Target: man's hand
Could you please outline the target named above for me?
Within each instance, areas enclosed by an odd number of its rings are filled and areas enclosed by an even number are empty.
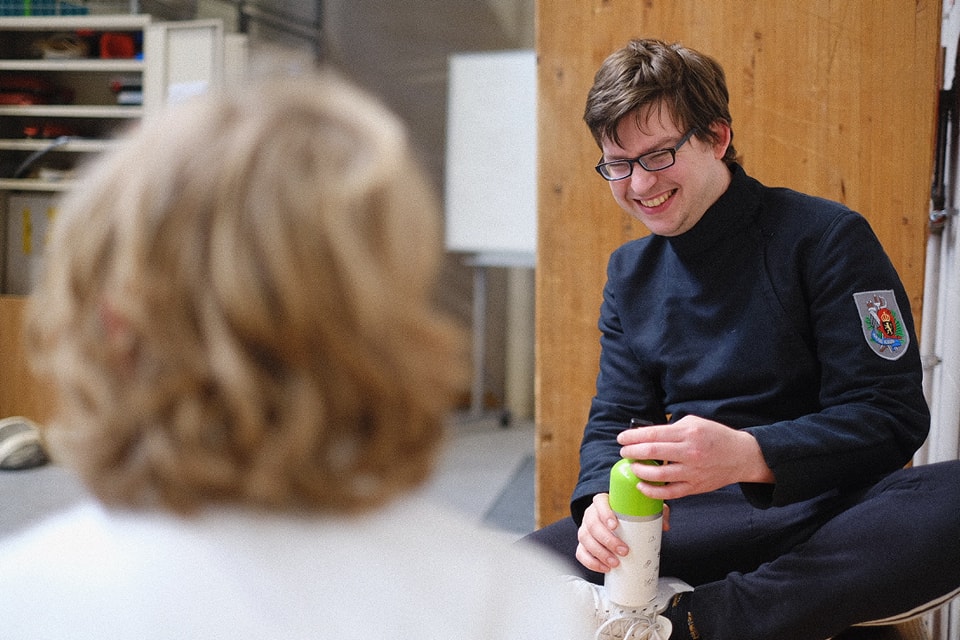
[[[619,523],[616,516],[609,504],[609,494],[603,493],[594,496],[591,506],[586,509],[583,520],[578,532],[579,542],[576,553],[577,559],[587,568],[604,574],[620,564],[619,558],[629,553],[629,547],[614,533]],[[664,503],[663,524],[664,531],[669,529],[669,507]]]
[[[578,545],[575,557],[586,567],[594,571],[605,573],[620,564],[619,557],[624,556],[630,551],[614,532],[618,525],[617,517],[609,505],[609,494],[602,493],[594,496],[592,504],[586,509],[582,523],[578,531]]]
[[[763,458],[758,442],[749,432],[736,430],[719,423],[694,416],[686,416],[673,424],[648,426],[624,431],[618,436],[622,457],[638,460],[659,460],[667,463],[660,466],[636,463],[630,467],[639,478],[648,482],[639,484],[641,491],[649,497],[659,499],[673,499],[694,494],[705,493],[736,482],[773,483],[775,478]],[[657,486],[649,483],[665,483]]]

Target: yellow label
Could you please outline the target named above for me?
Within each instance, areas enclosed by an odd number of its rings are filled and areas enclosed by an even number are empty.
[[[31,211],[30,207],[25,207],[22,211],[22,247],[24,255],[30,255],[32,252],[32,234]]]
[[[43,245],[46,246],[48,242],[50,232],[53,224],[51,224],[55,217],[57,212],[55,207],[51,206],[46,209],[46,229],[44,234]]]

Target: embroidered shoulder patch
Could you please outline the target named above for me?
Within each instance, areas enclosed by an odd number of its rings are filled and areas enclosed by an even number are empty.
[[[878,290],[855,293],[853,295],[862,323],[863,335],[868,345],[880,357],[890,360],[895,360],[901,357],[907,350],[910,340],[909,334],[903,325],[902,318],[893,290]]]

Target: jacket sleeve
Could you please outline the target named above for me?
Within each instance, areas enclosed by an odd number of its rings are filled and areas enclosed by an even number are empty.
[[[865,218],[850,211],[838,217],[799,259],[806,309],[795,312],[806,313],[820,370],[819,389],[819,411],[790,420],[747,428],[756,438],[777,482],[772,486],[743,485],[747,497],[758,506],[781,505],[806,499],[831,489],[862,486],[906,464],[928,434],[929,414],[922,390],[922,369],[909,299],[894,268]],[[896,337],[885,341],[883,335],[876,335],[866,299],[886,306],[892,319],[889,329]]]
[[[617,286],[617,274],[622,272],[618,262],[622,256],[615,251],[608,266],[608,281],[604,288],[599,322],[601,351],[596,393],[592,401],[580,448],[580,472],[578,482],[571,499],[571,513],[578,526],[594,495],[608,491],[611,467],[620,459],[620,446],[616,440],[618,434],[629,427],[631,418],[638,418],[659,424],[666,421],[658,396],[656,383],[644,375],[621,326],[616,290]]]

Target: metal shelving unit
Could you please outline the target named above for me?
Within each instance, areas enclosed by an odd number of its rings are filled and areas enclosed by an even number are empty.
[[[217,20],[158,22],[143,14],[88,15],[0,17],[0,88],[6,92],[0,113],[0,236],[3,250],[0,262],[0,294],[27,294],[38,267],[47,225],[54,215],[57,196],[74,186],[75,169],[93,156],[107,150],[134,123],[163,107],[174,94],[181,97],[219,83],[223,75],[223,25]],[[66,34],[72,44],[78,41],[87,46],[70,47],[72,55],[64,55],[58,50],[36,46]],[[105,36],[120,37],[130,44],[122,54],[102,50]]]

